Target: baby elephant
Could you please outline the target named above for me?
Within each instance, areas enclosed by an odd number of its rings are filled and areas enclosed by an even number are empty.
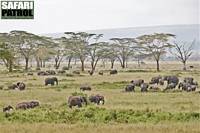
[[[89,86],[82,86],[81,85],[80,90],[84,91],[89,90],[87,91],[91,91],[91,87]]]
[[[134,84],[130,84],[125,87],[125,92],[132,92],[133,91],[134,93],[135,89],[134,90],[135,86]]]
[[[9,105],[9,106],[3,108],[3,112],[7,113],[13,110],[14,108],[13,107]]]
[[[119,72],[116,70],[111,70],[110,73],[110,75],[117,74]]]
[[[103,71],[99,71],[99,73],[98,74],[103,76]]]
[[[143,85],[144,81],[143,79],[139,79],[137,80],[133,80],[130,82],[136,86],[140,87],[142,83]]]
[[[18,82],[17,85],[19,90],[25,90],[26,86],[25,83],[21,82]]]
[[[104,96],[98,94],[96,95],[93,96],[93,95],[89,97],[90,102],[95,103],[98,105],[101,103],[104,104],[105,103]]]
[[[18,86],[15,84],[11,84],[13,85],[9,85],[8,88],[9,90],[13,90],[18,89]]]
[[[147,92],[148,90],[149,84],[148,83],[145,83],[141,84],[140,88],[141,86],[141,92]]]
[[[72,108],[72,106],[78,106],[79,108],[83,106],[82,105],[84,102],[86,106],[87,105],[87,101],[86,97],[80,96],[71,96],[68,98],[68,102],[69,108]]]
[[[56,85],[58,85],[58,79],[55,77],[51,77],[53,78],[46,78],[45,80],[45,84],[46,86],[50,84],[52,85],[50,86],[54,86],[54,85],[56,81]]]

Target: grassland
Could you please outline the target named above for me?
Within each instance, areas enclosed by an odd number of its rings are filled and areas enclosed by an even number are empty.
[[[89,133],[97,132],[124,133],[130,132],[139,133],[147,132],[152,133],[168,132],[177,133],[191,132],[198,133],[200,132],[200,96],[199,89],[195,92],[182,92],[178,91],[170,92],[155,92],[141,93],[138,87],[135,93],[128,93],[122,92],[123,88],[127,84],[133,79],[137,79],[141,78],[148,82],[153,76],[162,75],[178,75],[181,81],[185,77],[191,76],[200,83],[200,62],[192,62],[188,65],[192,65],[196,68],[185,72],[181,71],[181,65],[174,62],[164,62],[161,66],[162,72],[155,72],[154,67],[155,64],[149,63],[139,68],[134,64],[130,64],[128,69],[123,70],[119,69],[119,74],[110,76],[107,71],[103,76],[96,74],[91,76],[86,73],[81,73],[81,75],[68,76],[64,75],[56,75],[59,80],[59,86],[44,86],[44,80],[46,77],[36,75],[36,71],[33,76],[27,76],[25,72],[6,73],[2,67],[0,74],[0,86],[4,86],[4,90],[0,90],[0,109],[7,105],[12,105],[14,106],[21,101],[40,100],[41,106],[34,109],[22,111],[15,111],[9,115],[5,115],[2,111],[0,114],[0,132],[6,133],[10,133],[14,132],[19,133],[46,133],[52,133],[56,132],[61,133],[65,132],[76,133],[76,132]],[[80,92],[79,87],[83,84],[87,84],[92,86],[92,91],[84,92],[88,96],[92,94],[101,94],[105,96],[106,101],[105,105],[98,106],[90,103],[87,107],[69,109],[66,103],[69,96],[74,92]],[[18,81],[22,81],[26,83],[27,87],[26,91],[6,90],[8,84],[15,83]],[[159,86],[163,89],[166,86]],[[99,67],[97,71],[103,69]],[[71,74],[71,71],[66,72]]]

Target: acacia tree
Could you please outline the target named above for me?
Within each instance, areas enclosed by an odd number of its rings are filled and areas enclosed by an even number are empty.
[[[98,62],[104,55],[104,46],[108,43],[104,42],[98,42],[98,41],[102,36],[103,38],[103,34],[96,34],[94,38],[95,42],[88,45],[88,50],[89,56],[91,60],[91,69],[90,74],[92,75],[94,72],[96,68]]]
[[[84,32],[80,32],[76,33],[72,32],[65,32],[65,36],[66,34],[67,36],[70,40],[71,44],[74,44],[72,45],[71,46],[71,50],[74,52],[75,56],[76,56],[80,59],[81,63],[81,70],[84,71],[85,65],[84,67],[84,63],[88,55],[88,45],[91,38],[97,34],[91,34]]]
[[[33,56],[36,51],[37,51],[38,47],[38,46],[43,45],[47,43],[49,43],[49,41],[48,41],[42,37],[35,35],[31,33],[29,33],[25,31],[11,31],[10,34],[12,37],[12,45],[13,43],[24,58],[25,60],[25,70],[28,70],[28,66],[30,57]]]
[[[193,53],[193,46],[195,42],[194,40],[191,44],[185,43],[179,44],[176,42],[174,42],[174,51],[171,51],[172,54],[176,56],[175,57],[183,63],[183,70],[186,70],[186,64],[188,60],[191,56]]]
[[[37,69],[38,68],[47,66],[45,64],[45,63],[50,57],[51,53],[51,49],[50,49],[47,47],[43,46],[39,46],[34,55],[36,62]]]
[[[157,71],[160,71],[160,67],[159,63],[161,56],[162,55],[166,53],[168,47],[169,48],[173,47],[173,45],[169,43],[169,39],[175,37],[175,35],[171,34],[159,33],[156,33],[148,35],[143,35],[136,38],[141,51],[146,54],[152,55],[152,56],[155,60],[156,61]]]
[[[109,44],[105,46],[104,53],[104,58],[108,59],[109,60],[111,64],[110,68],[113,69],[114,67],[114,63],[117,59],[117,55],[118,57],[117,53],[118,53],[117,49],[116,44]]]
[[[62,45],[63,51],[63,52],[65,56],[68,61],[68,63],[67,67],[70,68],[72,59],[75,55],[75,53],[72,49],[73,45],[73,40],[72,42],[70,38],[62,37],[57,39],[55,39],[59,41],[60,45]]]
[[[14,47],[10,41],[11,37],[10,34],[6,33],[0,33],[0,58],[4,63],[7,68],[8,68],[9,72],[12,72],[14,64],[14,61],[17,54]]]
[[[110,40],[114,41],[115,47],[116,47],[117,57],[120,62],[122,68],[125,68],[127,66],[127,62],[129,57],[134,54],[134,48],[136,44],[136,42],[134,38],[111,38]]]

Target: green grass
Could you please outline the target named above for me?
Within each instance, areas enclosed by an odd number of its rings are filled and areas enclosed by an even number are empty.
[[[153,92],[141,93],[139,88],[136,86],[136,92],[127,93],[123,92],[125,86],[132,80],[142,78],[148,83],[152,76],[163,75],[177,75],[182,81],[184,77],[191,76],[200,83],[200,69],[185,72],[178,70],[179,66],[176,64],[169,64],[161,66],[163,71],[157,73],[152,67],[151,65],[138,69],[133,69],[119,70],[119,74],[115,75],[109,75],[109,73],[106,69],[103,76],[99,75],[96,73],[92,76],[86,73],[81,73],[82,76],[75,75],[77,76],[55,75],[59,80],[59,86],[44,86],[44,80],[47,76],[37,76],[35,71],[33,76],[28,76],[21,71],[10,73],[4,71],[0,72],[0,86],[4,88],[0,92],[0,109],[7,105],[15,106],[19,102],[34,100],[39,100],[41,105],[41,106],[34,109],[26,110],[18,110],[6,115],[2,112],[0,114],[0,128],[3,133],[7,133],[11,132],[22,133],[29,132],[33,133],[40,132],[46,132],[50,133],[56,132],[60,133],[65,132],[81,132],[85,133],[100,132],[120,133],[131,132],[141,133],[146,132],[158,133],[163,132],[175,132],[173,133],[191,132],[198,133],[200,130],[200,93],[198,93],[199,89],[195,92],[182,92],[178,91],[162,92]],[[79,108],[75,107],[71,110],[67,105],[67,98],[72,95],[76,95],[81,94],[89,96],[93,94],[102,94],[105,98],[105,105],[98,106],[90,103],[87,107]],[[6,90],[9,84],[19,82],[17,81],[22,81],[26,83],[27,87],[26,91]],[[80,91],[79,87],[84,84],[92,86],[92,91]],[[159,86],[163,89],[167,86]],[[130,66],[130,68],[134,68],[136,66]]]

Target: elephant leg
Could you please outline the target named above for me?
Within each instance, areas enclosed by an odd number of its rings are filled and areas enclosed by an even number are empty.
[[[82,105],[81,103],[79,104],[78,105],[79,108],[83,106]]]
[[[104,106],[105,101],[103,100],[102,99],[103,103],[102,103]]]

